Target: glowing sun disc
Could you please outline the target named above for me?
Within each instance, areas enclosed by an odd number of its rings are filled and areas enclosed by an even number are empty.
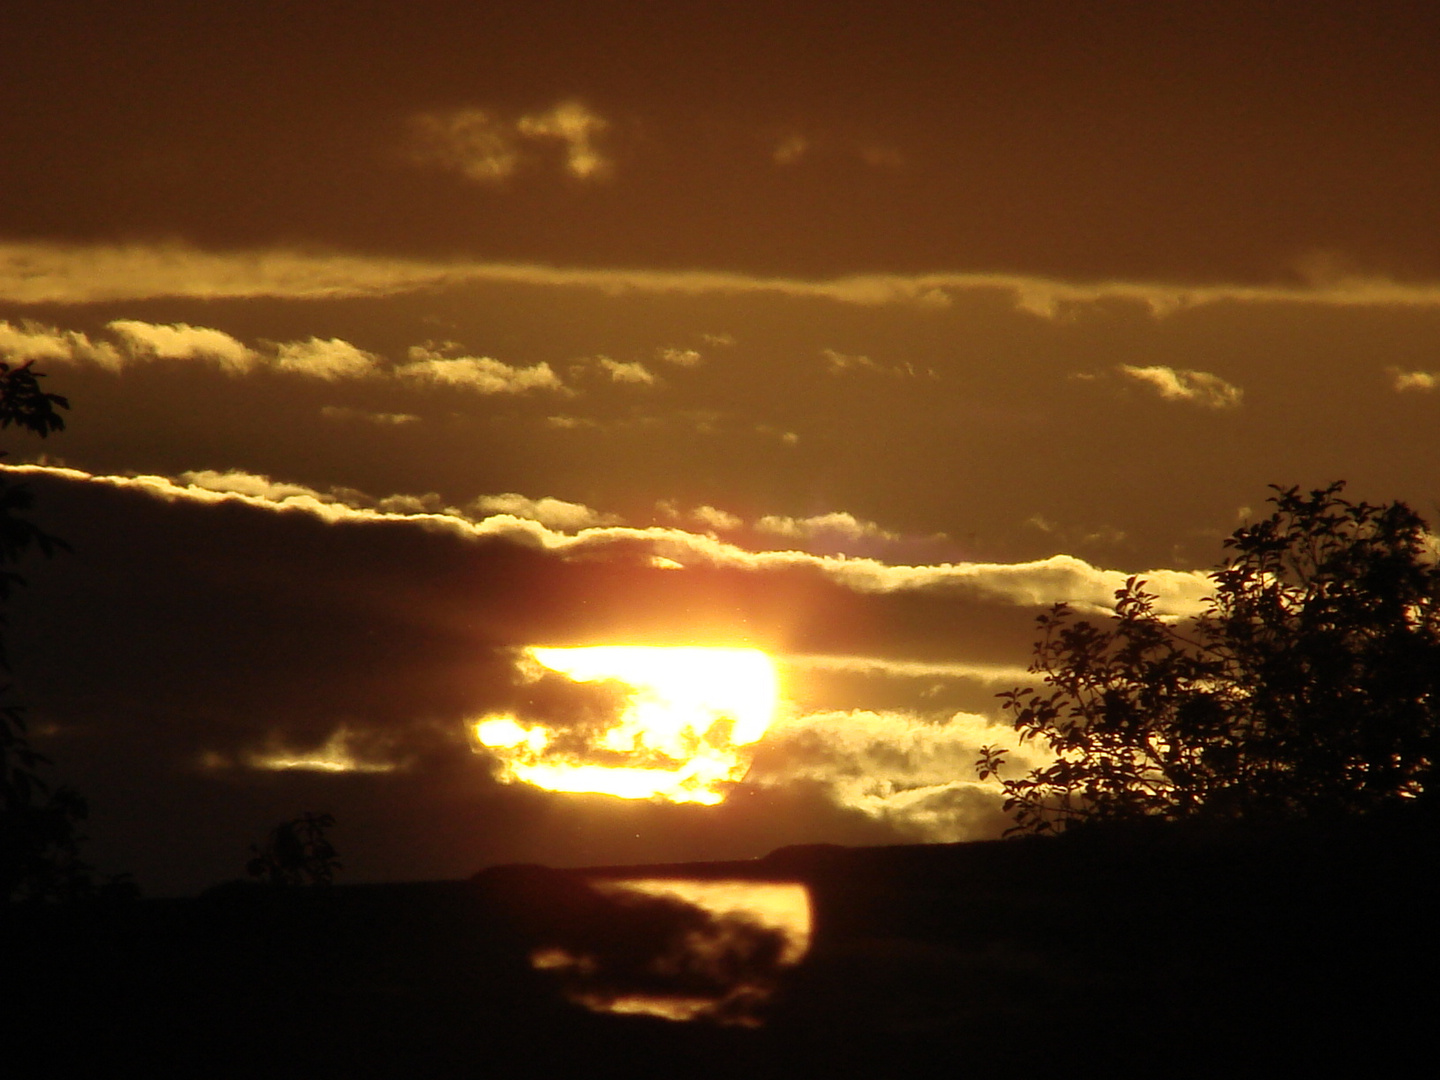
[[[724,799],[724,785],[744,778],[753,747],[771,723],[778,698],[778,682],[772,660],[761,651],[747,648],[599,646],[571,648],[529,648],[525,654],[535,665],[577,683],[616,681],[629,688],[624,706],[606,725],[567,729],[564,720],[533,720],[510,714],[489,714],[470,722],[476,743],[503,763],[502,781],[519,781],[555,791],[603,793],[625,798],[663,798],[674,802],[718,803]]]

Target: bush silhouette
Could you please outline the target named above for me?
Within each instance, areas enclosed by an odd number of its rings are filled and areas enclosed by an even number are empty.
[[[327,885],[332,884],[335,871],[341,868],[337,851],[326,835],[326,831],[335,825],[335,818],[327,813],[318,814],[307,812],[296,818],[282,822],[271,829],[263,846],[251,845],[253,856],[247,864],[247,874],[274,886]]]
[[[1309,493],[1275,487],[1270,517],[1237,530],[1224,544],[1232,553],[1211,576],[1216,588],[1205,613],[1187,626],[1160,617],[1142,579],[1127,579],[1108,627],[1080,619],[1063,603],[1038,618],[1041,635],[1030,670],[1043,676],[1043,689],[1018,688],[999,695],[1021,739],[1042,741],[1056,759],[1022,778],[1001,780],[1014,831],[1047,832],[1083,820],[1208,817],[1282,818],[1360,812],[1427,793],[1440,748],[1440,559],[1425,521],[1401,501],[1379,506],[1346,501],[1339,482]],[[1006,751],[983,747],[977,769],[981,778],[998,777]]]

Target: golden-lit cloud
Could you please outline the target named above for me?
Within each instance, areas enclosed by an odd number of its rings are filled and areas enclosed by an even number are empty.
[[[414,414],[402,413],[374,412],[346,407],[329,405],[321,407],[320,414],[327,419],[339,421],[359,421],[384,426],[401,426],[420,423],[420,417]]]
[[[550,497],[534,499],[515,493],[481,496],[472,502],[471,507],[479,516],[508,515],[537,522],[547,527],[565,531],[571,531],[619,523],[619,518],[614,515],[601,513],[587,506]]]
[[[408,361],[396,367],[393,372],[397,378],[414,383],[465,389],[486,395],[523,393],[532,390],[542,390],[566,393],[567,389],[548,364],[543,362],[528,366],[513,366],[491,357],[451,356],[430,346],[413,346],[408,351]]]
[[[790,654],[781,658],[785,667],[803,671],[810,670],[915,679],[964,679],[1005,686],[1012,686],[1025,683],[1033,678],[1026,667],[1010,664],[908,660],[863,656]]]
[[[897,365],[884,365],[865,355],[855,354],[846,354],[830,348],[823,348],[820,352],[826,362],[826,369],[832,376],[848,372],[868,371],[892,376],[914,378],[923,374],[931,379],[938,377],[931,368],[921,372],[908,362]]]
[[[656,351],[658,358],[668,363],[683,367],[694,367],[700,365],[703,360],[702,354],[694,349],[685,349],[673,347],[666,347]]]
[[[597,357],[598,364],[613,382],[652,386],[658,382],[657,377],[640,362],[628,362],[618,361],[606,356]]]
[[[1208,372],[1178,369],[1161,365],[1141,367],[1120,364],[1118,370],[1127,376],[1149,386],[1164,400],[1185,402],[1213,409],[1227,409],[1239,407],[1243,397],[1243,390]]]
[[[323,340],[313,337],[305,341],[277,344],[274,364],[279,370],[319,378],[327,381],[368,376],[378,371],[378,360],[376,356],[340,339]]]
[[[757,754],[747,782],[761,787],[806,782],[822,787],[834,803],[884,821],[901,834],[917,840],[947,842],[985,833],[1001,816],[998,783],[977,781],[974,766],[981,745],[998,745],[1011,751],[1011,765],[1022,771],[1045,760],[1031,744],[1021,744],[1013,727],[972,713],[929,716],[901,710],[828,710],[782,716],[772,727]]]
[[[87,362],[111,370],[120,370],[125,359],[113,344],[106,342],[92,342],[86,334],[73,331],[66,331],[32,322],[23,322],[16,326],[7,321],[0,321],[0,356],[12,364],[30,361]]]
[[[206,251],[184,245],[86,245],[21,241],[0,243],[0,301],[25,304],[81,304],[160,297],[313,299],[389,295],[475,282],[667,295],[771,295],[818,299],[856,306],[906,305],[943,309],[959,295],[992,293],[1006,299],[1016,309],[1044,319],[1065,319],[1079,310],[1101,304],[1130,303],[1156,317],[1218,304],[1350,307],[1440,308],[1440,282],[1399,282],[1381,277],[1353,278],[1305,285],[1177,284],[1137,281],[1075,282],[1006,273],[861,274],[825,279],[760,276],[717,271],[596,269],[463,260],[420,259],[317,252],[283,248],[236,251]],[[728,335],[714,335],[716,345]]]
[[[505,180],[515,172],[520,162],[520,152],[512,125],[505,123],[487,110],[470,107],[443,112],[421,113],[410,118],[408,155],[413,163],[456,172],[475,182],[493,183]]]
[[[597,140],[609,126],[609,122],[578,101],[565,101],[544,112],[522,116],[516,124],[516,131],[521,137],[543,140],[557,140],[564,146],[565,168],[572,175],[581,180],[597,178],[609,172],[613,164],[599,151]]]
[[[216,363],[221,369],[233,374],[245,373],[255,367],[260,359],[255,352],[227,333],[214,329],[181,324],[162,325],[133,320],[115,320],[106,325],[123,341],[128,356],[141,359],[150,358],[177,360],[207,360]]]
[[[833,543],[852,544],[863,541],[877,541],[892,542],[900,539],[900,535],[887,530],[873,522],[861,520],[846,512],[834,512],[804,518],[770,515],[762,517],[753,524],[758,531],[797,541],[821,541]]]
[[[405,760],[376,754],[374,747],[361,748],[355,735],[342,725],[336,729],[324,744],[311,748],[285,747],[273,736],[263,749],[251,750],[235,760],[214,752],[203,754],[201,762],[203,768],[212,769],[238,766],[265,771],[289,771],[335,773],[381,773],[392,772],[405,766]]]
[[[533,390],[572,394],[546,362],[525,366],[508,364],[495,358],[456,355],[462,348],[455,343],[412,345],[404,362],[385,368],[380,357],[339,338],[266,343],[262,349],[251,348],[222,330],[183,324],[162,325],[133,320],[116,320],[106,325],[120,340],[119,345],[91,341],[87,335],[48,327],[0,323],[0,356],[15,360],[42,359],[93,364],[117,372],[127,364],[160,359],[208,362],[235,376],[264,368],[331,382],[386,377],[412,384],[457,388],[481,394],[518,394]],[[655,378],[639,364],[621,364],[601,358],[615,381],[651,383]],[[403,423],[402,414],[374,414],[393,418],[382,422]]]
[[[1392,388],[1398,392],[1426,392],[1434,390],[1440,383],[1440,373],[1420,370],[1412,371],[1405,371],[1392,367],[1386,370],[1390,375]]]
[[[708,505],[703,505],[684,511],[672,500],[663,500],[657,504],[657,512],[663,517],[672,521],[684,521],[711,532],[721,532],[732,531],[743,527],[744,523],[743,519],[724,510]]]
[[[413,164],[454,172],[478,183],[500,184],[536,161],[535,144],[556,143],[561,147],[564,171],[579,180],[593,180],[608,175],[614,163],[601,151],[599,142],[610,123],[579,101],[563,101],[544,111],[509,119],[490,109],[471,107],[418,114],[410,118],[405,154]]]
[[[411,511],[382,509],[390,500],[367,500],[375,505],[361,505],[352,493],[321,493],[300,485],[274,485],[273,490],[237,490],[236,474],[224,474],[228,490],[215,490],[220,481],[210,478],[203,484],[187,479],[211,474],[187,474],[184,484],[163,476],[107,476],[51,465],[0,466],[0,472],[46,474],[76,482],[130,490],[166,501],[216,502],[234,498],[263,509],[308,513],[327,522],[412,520],[418,525],[476,539],[498,537],[564,557],[602,556],[609,550],[632,552],[638,548],[684,567],[706,566],[755,572],[806,569],[858,593],[967,593],[1026,606],[1045,606],[1062,600],[1088,612],[1108,612],[1130,572],[1097,567],[1066,553],[1020,563],[945,563],[925,565],[893,565],[871,557],[818,555],[792,550],[751,551],[711,535],[663,526],[639,528],[618,525],[584,528],[571,534],[532,520],[501,513],[476,521],[451,507]],[[1200,614],[1214,586],[1205,572],[1157,568],[1141,572],[1161,614],[1188,617]]]

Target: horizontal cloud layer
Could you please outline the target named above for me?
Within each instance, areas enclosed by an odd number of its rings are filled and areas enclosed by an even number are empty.
[[[1158,316],[1214,304],[1259,304],[1343,307],[1440,307],[1440,284],[1358,276],[1322,280],[1310,285],[1188,285],[1135,281],[1072,282],[1000,273],[863,274],[816,280],[713,271],[592,269],[456,260],[445,261],[357,254],[324,254],[282,248],[231,252],[206,251],[181,245],[78,245],[49,242],[0,242],[0,300],[23,304],[80,304],[163,297],[312,299],[387,295],[472,282],[686,295],[769,294],[866,306],[896,304],[945,307],[959,294],[990,291],[1009,298],[1016,308],[1047,319],[1064,317],[1088,305],[1116,302],[1135,304]]]

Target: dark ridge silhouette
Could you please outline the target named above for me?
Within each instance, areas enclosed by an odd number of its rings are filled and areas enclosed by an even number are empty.
[[[1436,1004],[1436,810],[1429,800],[1341,822],[1086,825],[1059,838],[862,849],[800,846],[752,862],[667,866],[666,873],[806,884],[815,909],[814,945],[800,966],[776,975],[779,991],[758,1028],[594,1013],[571,1002],[578,986],[530,964],[537,945],[564,945],[597,961],[589,990],[602,995],[665,989],[651,964],[682,936],[707,930],[707,915],[670,902],[617,901],[590,883],[626,877],[625,867],[591,871],[502,866],[465,881],[287,890],[234,882],[193,899],[58,905],[6,911],[2,937],[10,984],[24,989],[6,1021],[33,1046],[45,1047],[53,1074],[88,1075],[126,1063],[206,1075],[779,1077],[927,1075],[985,1069],[1221,1077],[1356,1068],[1379,1075],[1427,1048]],[[714,990],[723,967],[678,972],[682,988]],[[758,936],[748,962],[764,969],[771,944]],[[655,877],[655,867],[633,867],[629,877]]]

